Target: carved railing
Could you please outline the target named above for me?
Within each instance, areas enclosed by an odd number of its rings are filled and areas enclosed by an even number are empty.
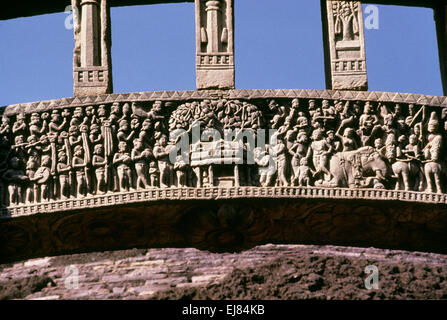
[[[274,198],[356,199],[402,201],[446,204],[445,143],[447,112],[447,98],[402,93],[311,90],[218,90],[214,91],[181,91],[116,94],[70,98],[7,106],[4,110],[1,131],[1,164],[3,217],[14,217],[36,213],[57,212],[163,200]],[[190,138],[195,124],[203,132],[213,129],[222,133],[230,130],[243,132],[266,131],[265,147],[257,150],[246,141],[240,144],[246,154],[252,152],[255,161],[249,164],[246,157],[240,163],[234,158],[218,162],[207,157],[193,165],[193,138],[185,153],[175,151],[174,157],[168,157],[167,150],[179,136],[172,134],[177,130]],[[203,149],[208,142],[202,138],[199,143]],[[231,169],[222,174],[225,165],[230,165]],[[268,133],[273,132],[274,140],[269,140]],[[230,142],[238,141],[234,136]]]

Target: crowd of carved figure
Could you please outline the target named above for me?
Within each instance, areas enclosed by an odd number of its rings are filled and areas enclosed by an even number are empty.
[[[216,173],[220,167],[230,164],[234,167],[234,185],[271,186],[305,186],[394,189],[443,193],[445,184],[446,155],[444,143],[447,130],[447,109],[419,105],[327,100],[297,99],[243,101],[219,99],[187,102],[175,105],[171,102],[117,103],[68,109],[51,109],[47,112],[3,116],[0,131],[0,200],[3,205],[26,204],[156,187],[207,187],[216,185]],[[189,150],[179,150],[173,160],[170,154],[183,135],[191,136],[192,128],[197,126],[203,131],[212,129],[220,134],[221,139],[192,142]],[[253,145],[234,135],[233,140],[224,142],[227,131],[240,132],[251,132],[265,143]],[[225,153],[226,161],[211,157],[212,153],[230,143],[230,152]],[[230,163],[238,148],[243,150],[242,162]],[[197,151],[210,155],[194,162]],[[269,129],[265,137],[259,137],[259,129]],[[254,163],[247,163],[247,154],[252,154]]]

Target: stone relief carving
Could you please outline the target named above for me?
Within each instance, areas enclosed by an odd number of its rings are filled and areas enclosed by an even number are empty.
[[[206,89],[210,88],[227,89],[235,87],[234,62],[233,17],[233,0],[195,0],[196,12],[196,69],[197,77],[196,75],[197,89]]]
[[[367,80],[365,46],[363,21],[362,6],[360,1],[340,1],[326,0],[326,16],[323,17],[324,25],[324,37],[327,44],[326,53],[327,83],[335,90],[367,90],[368,85]]]
[[[74,35],[75,45],[73,58],[74,96],[84,96],[108,93],[112,92],[111,55],[111,41],[110,10],[107,0],[72,0]]]
[[[117,102],[39,112],[3,115],[0,128],[0,199],[3,206],[30,204],[147,189],[229,187],[247,186],[254,187],[304,187],[399,190],[441,194],[446,191],[445,141],[446,137],[446,108],[412,104],[324,99],[270,99],[209,99],[182,101]]]

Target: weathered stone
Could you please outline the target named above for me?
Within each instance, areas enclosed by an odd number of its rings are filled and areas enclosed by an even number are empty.
[[[325,57],[326,63],[326,74],[327,88],[335,90],[367,90],[368,86],[367,79],[364,32],[362,6],[360,1],[345,1],[323,0],[323,17],[325,49],[326,53]]]
[[[90,96],[103,94],[112,92],[111,51],[110,10],[107,0],[72,0],[74,31],[75,45],[73,62],[74,74],[74,96]]]
[[[195,0],[196,12],[196,77],[197,89],[234,89],[235,85],[233,23],[233,0]]]

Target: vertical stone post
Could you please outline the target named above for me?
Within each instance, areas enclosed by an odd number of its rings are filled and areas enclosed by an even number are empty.
[[[441,76],[443,88],[443,94],[447,96],[447,5],[438,4],[434,9],[434,15],[436,24],[436,28],[438,44],[439,59],[440,65]]]
[[[196,79],[197,89],[232,89],[235,87],[234,64],[233,14],[233,0],[195,0],[196,14]]]
[[[110,9],[106,0],[72,0],[72,5],[74,17],[74,33],[75,43],[73,67],[74,73],[74,96],[81,96],[96,95],[108,93],[112,93],[113,89],[112,81],[111,58],[111,38]]]
[[[323,32],[325,53],[326,85],[327,89],[338,90],[368,90],[366,63],[364,30],[362,6],[360,1],[344,1],[322,0],[321,4],[322,8]]]

